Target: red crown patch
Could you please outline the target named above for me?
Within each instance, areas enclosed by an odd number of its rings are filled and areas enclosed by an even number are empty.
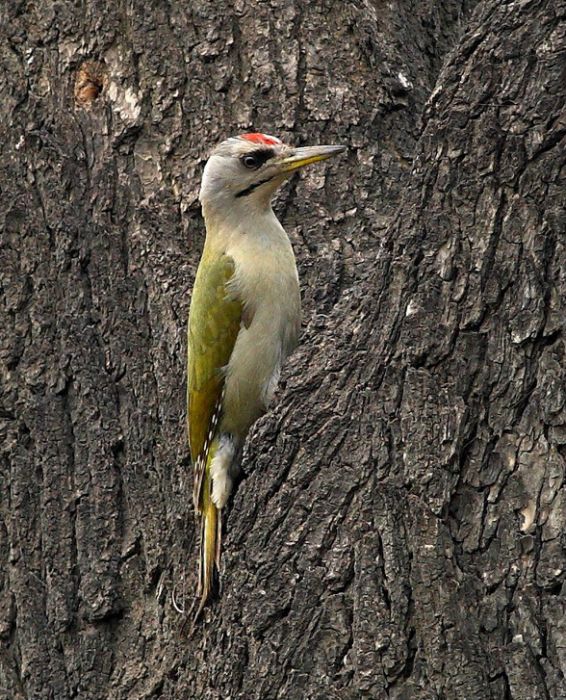
[[[283,144],[281,140],[275,137],[260,133],[246,133],[248,134],[243,134],[239,137],[247,140],[251,142],[270,146]]]

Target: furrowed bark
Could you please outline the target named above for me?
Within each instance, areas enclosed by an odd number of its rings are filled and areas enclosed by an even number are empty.
[[[155,4],[90,1],[79,10],[68,3],[7,3],[2,33],[0,255],[0,450],[0,698],[261,698],[517,699],[564,698],[564,441],[564,191],[565,139],[564,2],[305,3],[300,2]],[[276,406],[253,430],[244,458],[245,478],[227,511],[222,595],[189,640],[179,637],[180,609],[191,607],[197,572],[195,528],[185,427],[185,327],[190,291],[204,236],[197,196],[202,166],[209,146],[225,136],[247,130],[265,131],[297,144],[346,143],[349,154],[307,171],[284,188],[275,207],[297,251],[305,309],[301,346],[286,367]]]

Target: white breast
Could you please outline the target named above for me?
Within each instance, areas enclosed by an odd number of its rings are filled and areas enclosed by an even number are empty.
[[[226,252],[234,259],[236,267],[233,284],[234,293],[243,301],[248,327],[242,326],[227,368],[222,429],[243,437],[253,422],[264,412],[276,389],[282,363],[296,345],[300,324],[300,292],[294,255],[288,237],[273,214],[270,219],[262,221],[262,227],[253,232],[242,233],[227,247]]]

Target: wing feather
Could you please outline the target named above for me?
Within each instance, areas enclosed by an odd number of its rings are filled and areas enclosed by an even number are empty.
[[[187,412],[189,443],[192,462],[195,466],[195,476],[193,496],[195,500],[195,508],[200,512],[202,505],[202,483],[209,448],[221,414],[224,379],[223,369],[228,363],[242,323],[242,303],[235,297],[228,284],[234,275],[234,260],[226,255],[213,255],[205,248],[197,273],[190,306],[188,332],[188,361]]]

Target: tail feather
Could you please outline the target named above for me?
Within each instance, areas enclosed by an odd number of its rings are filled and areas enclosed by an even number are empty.
[[[210,465],[215,455],[217,448],[217,440],[213,441],[207,459],[200,497],[201,519],[199,569],[198,594],[200,598],[193,621],[193,625],[197,622],[207,602],[218,591],[222,536],[221,527],[221,513],[212,500],[212,481],[210,471]]]

